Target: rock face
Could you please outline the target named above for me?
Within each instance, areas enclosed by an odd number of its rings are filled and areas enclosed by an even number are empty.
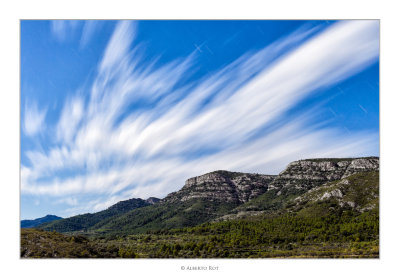
[[[277,189],[279,190],[278,194],[292,190],[298,190],[305,191],[327,182],[342,179],[360,172],[375,171],[379,171],[379,157],[369,157],[367,158],[332,159],[311,159],[295,161],[289,164],[285,170],[280,173],[277,177],[268,187],[268,191]]]
[[[304,211],[308,207],[314,206],[319,203],[318,207],[324,202],[328,202],[330,208],[336,203],[338,208],[349,207],[353,210],[363,212],[379,207],[379,172],[375,170],[376,171],[365,171],[359,172],[342,179],[326,183],[310,190],[304,194],[294,199],[291,207],[295,210],[300,210]]]
[[[199,198],[223,202],[238,204],[244,203],[266,192],[268,185],[276,176],[233,172],[223,171],[217,171],[210,173],[188,179],[182,189],[177,192],[169,194],[163,201],[168,202],[186,201]]]
[[[162,202],[181,202],[196,199],[204,199],[223,202],[240,205],[249,201],[269,191],[275,191],[277,195],[301,194],[313,188],[328,182],[345,178],[359,172],[379,171],[379,157],[368,157],[366,158],[322,159],[311,159],[295,161],[289,164],[286,169],[278,175],[265,175],[244,173],[223,171],[216,171],[188,179],[183,187],[180,191],[169,194]]]
[[[352,175],[356,173],[369,171],[374,170],[379,171],[379,158],[377,157],[374,157],[370,158],[361,158],[352,160],[348,167],[347,168],[342,178],[345,178]]]
[[[283,209],[295,198],[300,196],[310,191],[317,190],[325,185],[339,181],[346,183],[346,179],[356,175],[367,174],[371,172],[379,173],[379,157],[369,157],[367,158],[324,159],[311,159],[295,161],[291,163],[277,176],[267,186],[267,191],[252,200],[237,207],[217,220],[235,219],[241,217],[258,215],[262,213],[271,212]],[[337,199],[342,200],[345,194],[342,189],[335,189],[330,192],[325,192],[321,195],[320,200],[327,200],[333,197]],[[364,196],[363,191],[367,191],[364,184],[359,186],[359,196]],[[351,206],[354,199],[348,200],[345,198],[347,204]],[[366,206],[363,208],[373,208],[373,206]],[[363,181],[369,181],[364,179]]]

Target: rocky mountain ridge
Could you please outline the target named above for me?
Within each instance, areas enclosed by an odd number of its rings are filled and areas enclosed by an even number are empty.
[[[379,171],[369,171],[367,172],[362,172],[356,173],[341,179],[326,183],[310,190],[304,194],[294,199],[292,204],[289,207],[292,211],[297,209],[304,210],[308,207],[318,204],[329,203],[330,205],[337,204],[337,208],[350,208],[361,213],[370,210],[375,209],[379,207]]]
[[[379,157],[367,157],[365,158],[315,159],[300,160],[290,163],[279,175],[269,175],[222,171],[216,171],[199,176],[187,179],[184,186],[178,191],[171,193],[163,199],[149,199],[145,201],[140,199],[132,199],[133,205],[131,211],[127,206],[123,206],[124,211],[119,211],[117,207],[111,206],[109,210],[101,213],[80,215],[51,223],[43,228],[48,230],[67,231],[85,230],[95,232],[119,234],[117,233],[145,232],[149,230],[166,229],[186,227],[221,219],[232,219],[281,211],[291,204],[295,199],[311,190],[335,181],[346,179],[361,173],[379,172]],[[328,196],[345,195],[345,188],[340,188],[340,193],[334,188]],[[354,200],[337,200],[343,203]],[[301,202],[296,205],[301,207]],[[119,204],[124,205],[124,201]]]
[[[281,172],[273,182],[268,186],[268,190],[279,189],[281,190],[290,187],[294,187],[297,189],[311,189],[316,185],[320,185],[327,182],[342,179],[359,172],[379,170],[379,157],[369,157],[367,158],[332,159],[311,159],[295,161],[289,164],[285,170]]]
[[[166,202],[181,202],[193,199],[206,199],[216,201],[226,202],[238,204],[244,203],[262,194],[267,190],[267,186],[275,177],[275,175],[265,175],[245,173],[222,171],[216,171],[188,179],[180,191],[169,194],[166,198],[161,201]]]
[[[295,161],[291,163],[278,175],[267,175],[222,171],[216,171],[199,176],[187,179],[182,189],[177,192],[170,193],[167,197],[161,200],[161,202],[175,202],[201,198],[229,202],[233,202],[237,204],[245,203],[269,191],[275,191],[277,195],[304,192],[324,183],[345,178],[359,172],[374,171],[379,171],[379,157],[365,157],[367,158],[319,159],[308,159]]]

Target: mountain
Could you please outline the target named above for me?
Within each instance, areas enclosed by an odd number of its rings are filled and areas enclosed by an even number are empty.
[[[286,206],[289,201],[301,195],[314,188],[325,184],[326,183],[346,178],[354,174],[373,171],[379,171],[379,157],[366,157],[364,158],[344,158],[310,159],[295,161],[291,163],[269,184],[266,192],[251,201],[236,208],[225,218],[235,218],[239,216],[254,215],[269,211],[274,211],[282,209]]]
[[[355,173],[342,179],[326,183],[319,187],[315,188],[296,198],[286,207],[288,211],[309,217],[324,216],[344,210],[361,213],[379,209],[379,171],[369,171],[365,172]]]
[[[41,224],[49,222],[56,220],[62,219],[63,218],[53,215],[46,215],[46,216],[32,220],[21,220],[21,228],[30,228],[35,227]]]
[[[96,224],[101,224],[107,221],[125,213],[138,208],[148,206],[153,204],[142,199],[131,199],[119,202],[105,210],[95,213],[89,213],[75,216],[40,225],[37,227],[39,228],[51,231],[55,230],[59,232],[86,231]],[[153,198],[152,203],[156,202],[157,198]]]
[[[154,198],[149,198],[146,202],[146,206],[132,210],[119,211],[118,213],[107,218],[103,218],[104,212],[80,215],[65,219],[61,222],[55,222],[39,227],[48,230],[55,230],[61,232],[82,231],[90,231],[114,233],[137,231],[144,232],[148,230],[166,229],[180,227],[190,226],[209,221],[225,214],[237,206],[265,192],[267,188],[268,183],[272,181],[275,176],[222,171],[217,171],[187,180],[184,187],[179,191],[168,195],[167,197],[161,200]]]
[[[267,191],[267,185],[273,181],[275,177],[274,175],[265,175],[245,173],[222,171],[221,170],[188,179],[183,187],[180,191],[169,194],[166,198],[161,201],[164,203],[171,203],[188,201],[194,199],[206,199],[206,200],[232,204],[238,205],[246,202],[260,195]]]
[[[151,230],[167,229],[191,226],[210,221],[227,213],[234,208],[263,193],[267,190],[267,186],[276,176],[223,171],[216,171],[211,173],[188,179],[182,189],[177,192],[172,193],[155,205],[131,211],[107,222],[103,223],[101,227],[97,225],[91,228],[99,232],[116,233],[144,232]]]
[[[356,181],[373,181],[373,194],[378,186],[379,157],[366,157],[364,158],[354,158],[310,159],[296,161],[289,164],[286,169],[278,175],[267,175],[222,171],[216,171],[188,179],[183,187],[179,191],[171,193],[166,197],[153,204],[149,201],[142,201],[141,206],[137,206],[130,209],[119,210],[114,214],[107,214],[103,212],[81,215],[53,222],[41,227],[47,230],[54,229],[61,232],[85,230],[95,233],[110,234],[127,234],[196,226],[200,224],[221,220],[242,218],[256,215],[279,214],[286,212],[307,212],[306,208],[310,208],[309,212],[318,207],[320,200],[311,199],[313,190],[321,188],[321,195],[334,197],[342,195],[342,200],[337,200],[336,204],[341,208],[340,204],[356,204],[352,209],[369,210],[374,203],[372,196],[364,199],[371,200],[371,204],[360,204],[356,197],[367,190],[362,183],[358,185]],[[348,183],[348,188],[339,187],[340,183]]]

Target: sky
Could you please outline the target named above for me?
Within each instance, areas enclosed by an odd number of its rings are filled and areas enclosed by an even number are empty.
[[[324,21],[105,21],[21,20],[20,25],[20,65],[21,113],[20,140],[21,148],[20,191],[21,219],[32,219],[52,214],[64,217],[103,210],[119,201],[132,198],[165,197],[168,193],[179,190],[188,178],[216,170],[224,170],[278,175],[291,161],[309,158],[379,156],[379,20]]]

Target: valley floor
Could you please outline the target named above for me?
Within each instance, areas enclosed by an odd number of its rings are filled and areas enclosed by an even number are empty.
[[[32,229],[21,229],[21,257],[52,258],[156,258],[379,258],[379,220],[377,210],[361,214],[353,215],[348,213],[316,218],[286,215],[269,217],[208,223],[194,227],[186,228],[154,231],[142,234],[117,235],[88,233],[84,236],[63,234]]]

